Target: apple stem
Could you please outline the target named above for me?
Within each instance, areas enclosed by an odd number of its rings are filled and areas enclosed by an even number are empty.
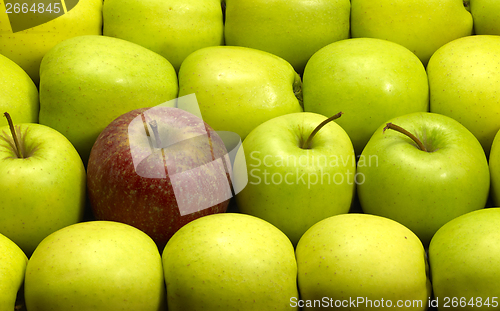
[[[316,127],[311,133],[307,139],[304,143],[302,147],[302,149],[310,149],[309,145],[313,138],[320,129],[327,124],[332,121],[340,117],[343,113],[344,112],[340,112],[325,120]]]
[[[390,129],[395,130],[411,138],[418,146],[420,150],[427,152],[427,150],[420,140],[414,135],[403,128],[399,126],[392,123],[387,123],[383,130],[384,133],[387,129]]]
[[[156,120],[153,120],[149,122],[150,127],[151,126],[153,133],[155,137],[155,141],[156,145],[157,148],[161,148],[161,140],[159,135],[158,128]]]
[[[5,112],[4,115],[7,119],[14,142],[17,156],[19,158],[24,158],[23,153],[22,155],[22,150],[20,147],[20,146],[13,122],[9,114],[10,113]]]

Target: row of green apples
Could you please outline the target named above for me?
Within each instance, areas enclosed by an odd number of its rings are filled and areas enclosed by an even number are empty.
[[[427,255],[418,237],[410,230],[396,221],[375,215],[352,213],[329,217],[313,225],[301,238],[295,249],[286,235],[268,222],[253,216],[237,213],[212,214],[192,221],[176,232],[161,253],[152,239],[139,229],[119,222],[93,221],[70,225],[51,234],[42,241],[29,259],[15,243],[0,234],[0,273],[0,311],[25,310],[131,310],[160,311],[167,310],[319,310],[323,308],[339,308],[369,310],[376,308],[407,308],[413,310],[426,310],[430,308],[470,310],[499,308],[498,294],[500,254],[497,245],[499,236],[500,208],[489,208],[467,213],[442,226],[433,238]]]
[[[493,0],[400,1],[396,2],[386,0],[375,3],[367,0],[343,0],[310,2],[302,0],[286,1],[223,1],[219,0],[191,1],[174,0],[166,1],[155,0],[141,1],[133,0],[123,1],[82,0],[65,3],[64,10],[52,8],[48,1],[40,1],[36,7],[27,3],[0,2],[4,8],[0,17],[0,53],[15,61],[38,83],[40,62],[44,54],[56,44],[68,38],[83,35],[105,35],[121,38],[141,45],[164,56],[178,70],[185,57],[199,48],[224,44],[250,47],[266,51],[279,56],[291,63],[297,72],[302,73],[307,61],[316,51],[330,43],[350,37],[369,37],[385,39],[401,44],[415,53],[425,65],[437,48],[454,39],[473,34],[499,34],[500,30],[497,22],[499,9],[498,3]]]

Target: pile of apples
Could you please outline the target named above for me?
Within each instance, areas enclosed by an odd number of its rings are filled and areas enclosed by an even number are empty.
[[[438,309],[500,309],[500,54],[500,0],[316,0],[127,0],[31,1],[0,1],[0,142],[0,311],[25,310],[291,310],[405,308],[417,310]]]

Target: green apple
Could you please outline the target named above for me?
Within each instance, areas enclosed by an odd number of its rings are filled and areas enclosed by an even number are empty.
[[[499,291],[500,285],[500,247],[498,243],[500,239],[500,208],[488,208],[471,212],[456,218],[447,223],[437,231],[430,244],[429,251],[429,261],[432,279],[433,291],[438,303],[438,310],[445,310],[451,308],[463,310],[498,310],[500,303]]]
[[[500,130],[495,136],[491,147],[491,151],[488,159],[489,163],[491,187],[490,190],[490,195],[494,206],[500,206],[500,134]]]
[[[425,66],[433,53],[444,44],[458,38],[471,35],[473,28],[473,20],[471,14],[465,6],[463,0],[381,0],[377,1],[367,0],[351,0],[351,37],[366,37],[383,39],[398,43],[406,47],[417,55]]]
[[[40,107],[39,122],[54,128],[66,136],[73,144],[86,164],[92,147],[100,132],[113,120],[126,112],[139,108],[155,106],[176,98],[178,89],[176,72],[170,63],[162,56],[134,43],[120,39],[104,36],[81,36],[66,40],[58,44],[45,55],[41,64],[40,99]]]
[[[201,217],[187,224],[174,234],[163,250],[162,256],[167,293],[168,311],[201,310],[207,311],[226,310],[286,310],[295,309],[290,306],[290,297],[297,297],[297,268],[293,246],[285,234],[269,223],[259,218],[239,213],[223,213]]]
[[[65,136],[53,129],[43,125],[30,123],[24,123],[13,126],[17,135],[13,136],[10,126],[0,127],[0,216],[0,233],[6,236],[13,241],[29,256],[40,242],[48,235],[61,228],[81,221],[84,213],[86,192],[86,175],[84,166],[81,159],[73,146]]]
[[[106,0],[103,7],[103,18],[104,22],[103,35],[121,38],[143,46],[165,57],[174,67],[178,71],[182,62],[189,54],[203,47],[223,45],[224,41],[223,13],[221,6],[221,0],[208,0],[202,1],[194,0]]]
[[[41,61],[44,55],[53,47],[60,42],[69,38],[85,35],[102,35],[102,10],[103,0],[80,0],[63,15],[42,24],[23,30],[13,32],[9,19],[9,14],[5,13],[4,5],[5,1],[0,1],[0,48],[0,54],[10,58],[26,71],[33,80],[35,84],[39,85],[39,70]],[[53,14],[44,8],[43,12],[36,15],[46,16]],[[37,1],[37,5],[52,3],[51,1]],[[21,14],[21,19],[28,19],[28,14]],[[66,0],[68,6],[76,1]],[[33,0],[26,3],[33,3]]]
[[[266,121],[280,115],[297,112],[302,112],[301,99],[301,78],[289,63],[281,58],[270,53],[250,48],[231,46],[205,47],[192,53],[184,60],[179,71],[179,97],[195,93],[204,121],[217,131],[227,131],[236,132],[243,140],[253,128]]]
[[[64,311],[73,309],[82,310],[160,311],[165,309],[165,287],[161,257],[156,245],[148,235],[138,229],[122,223],[106,221],[90,221],[72,225],[59,230],[45,238],[37,248],[29,260],[26,270],[24,295],[27,309],[31,311]]]
[[[14,62],[6,57],[0,54],[0,92],[2,95],[0,98],[0,111],[8,111],[14,120],[19,123],[38,123],[39,105],[38,89],[32,80],[22,68]],[[6,119],[2,118],[0,121],[0,126],[4,126],[8,124]]]
[[[427,246],[435,232],[448,221],[468,212],[484,208],[488,198],[490,178],[487,160],[481,145],[472,133],[454,119],[434,113],[412,113],[387,121],[393,125],[399,126],[401,131],[391,129],[394,127],[384,124],[375,132],[363,151],[362,157],[367,158],[375,156],[378,162],[373,161],[368,165],[358,162],[357,171],[364,176],[364,182],[357,185],[359,199],[364,212],[388,217],[401,223],[413,231],[421,240]]]
[[[319,49],[335,41],[349,38],[350,0],[319,0],[315,1],[303,0],[276,0],[272,1],[262,0],[226,0],[225,23],[224,29],[225,43],[229,45],[245,46],[266,51],[281,57],[289,62],[297,72],[302,73],[309,58]]]
[[[356,154],[360,154],[374,131],[384,122],[389,119],[412,112],[427,111],[429,105],[428,82],[425,69],[417,57],[403,46],[389,41],[371,38],[356,38],[335,42],[321,49],[312,56],[305,69],[303,79],[304,110],[330,116],[341,110],[345,114],[336,122],[343,127],[351,138]]]
[[[433,55],[427,67],[430,90],[430,111],[454,118],[466,127],[475,135],[482,145],[488,156],[495,135],[500,128],[500,73],[497,69],[500,65],[500,36],[488,35],[477,35],[458,39],[443,46]]]
[[[470,0],[470,10],[473,18],[474,24],[474,33],[477,35],[500,35],[500,25],[498,22],[500,19],[500,2],[495,0]]]
[[[298,282],[301,299],[293,302],[307,310],[321,310],[328,307],[332,309],[367,310],[402,307],[414,310],[426,310],[428,299],[431,293],[425,249],[416,235],[406,227],[392,220],[374,215],[352,213],[329,217],[313,225],[301,238],[296,249],[298,272]]]
[[[354,195],[356,178],[356,159],[351,141],[344,129],[334,122],[330,122],[319,129],[307,146],[304,145],[314,130],[328,118],[316,113],[302,112],[280,116],[265,122],[254,129],[243,142],[248,173],[248,185],[236,196],[238,211],[259,217],[269,222],[285,233],[295,246],[306,230],[319,221],[333,215],[349,212]]]
[[[18,294],[24,281],[25,272],[28,259],[25,253],[11,240],[0,233],[0,311],[10,311],[15,310],[16,300]]]

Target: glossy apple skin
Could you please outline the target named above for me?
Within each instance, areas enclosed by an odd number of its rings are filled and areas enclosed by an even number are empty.
[[[435,52],[431,58],[427,67],[430,92],[430,112],[446,115],[458,121],[474,134],[480,142],[488,156],[494,137],[500,128],[500,70],[500,36],[492,35],[476,35],[457,39],[445,45]]]
[[[179,88],[179,97],[195,93],[204,120],[217,131],[226,131],[235,132],[243,139],[258,125],[270,119],[285,114],[303,111],[301,102],[296,95],[301,92],[301,80],[299,75],[287,61],[270,53],[255,49],[237,46],[215,46],[200,49],[189,55],[182,64],[178,74]]]
[[[40,80],[40,66],[42,59],[47,52],[57,44],[69,38],[86,35],[102,35],[102,14],[103,0],[79,0],[77,5],[65,14],[48,22],[16,33],[12,33],[8,18],[8,14],[0,13],[0,54],[1,54],[11,59],[27,72],[37,86]]]
[[[293,246],[285,234],[269,223],[257,217],[238,213],[227,213],[210,215],[196,220],[181,228],[171,239],[162,253],[162,259],[167,290],[168,311],[210,311],[233,310],[247,311],[264,310],[298,310],[290,306],[290,297],[298,297],[297,280],[297,267]]]
[[[500,285],[500,248],[498,242],[500,238],[500,208],[494,207],[471,212],[461,216],[447,223],[437,231],[429,246],[429,257],[434,295],[441,301],[448,297],[457,297],[460,304],[460,310],[491,310],[493,306],[499,307],[498,289]],[[440,303],[437,310],[444,310],[448,309]]]
[[[89,198],[95,217],[99,220],[113,220],[129,224],[140,229],[152,237],[161,250],[175,232],[185,224],[195,219],[209,214],[226,212],[230,197],[229,172],[219,171],[221,167],[210,166],[214,160],[226,156],[227,152],[223,142],[209,126],[200,119],[191,114],[180,109],[169,107],[161,107],[156,110],[156,119],[160,133],[165,143],[174,141],[178,142],[164,148],[165,159],[158,158],[160,151],[151,152],[150,146],[141,136],[144,130],[142,121],[136,123],[129,133],[129,124],[151,108],[144,108],[133,110],[117,118],[101,133],[92,149],[87,173]],[[212,140],[213,151],[198,137],[208,132]],[[180,195],[175,189],[184,189],[183,201],[179,201]],[[185,204],[187,199],[189,207],[185,209],[180,208],[180,202]],[[207,208],[203,208],[210,202],[219,202]],[[205,164],[202,170],[192,170]],[[173,176],[182,172],[182,177]],[[195,195],[195,189],[202,189]],[[133,161],[137,163],[136,169]]]
[[[16,298],[18,292],[22,285],[24,280],[26,267],[28,259],[25,253],[14,242],[0,233],[0,254],[2,254],[0,258],[0,275],[2,276],[0,279],[0,311],[10,311],[15,310]]]
[[[30,123],[14,124],[18,130],[18,140],[24,144],[26,154],[24,159],[18,158],[13,147],[13,142],[9,126],[0,127],[0,233],[14,241],[29,257],[42,239],[54,231],[82,220],[86,203],[86,175],[84,166],[80,157],[74,147],[64,135],[49,127],[39,124]]]
[[[406,0],[402,1],[384,0],[373,1],[369,0],[351,0],[351,37],[356,38],[367,37],[388,40],[403,45],[416,54],[425,66],[429,59],[438,48],[460,37],[471,36],[473,28],[473,21],[471,13],[465,8],[463,0]]]
[[[0,109],[1,113],[8,112],[12,118],[16,123],[38,123],[39,106],[38,89],[29,76],[20,66],[8,58],[0,54],[0,92],[2,95],[0,98]],[[0,127],[8,124],[7,119],[3,117],[0,120]]]
[[[470,0],[470,9],[474,22],[474,33],[477,35],[500,35],[500,23],[497,22],[500,20],[500,2],[495,0]]]
[[[400,126],[420,139],[429,152],[421,151],[408,136],[393,130],[383,131],[385,123],[375,132],[363,151],[362,157],[366,158],[377,156],[377,162],[373,161],[371,165],[358,165],[357,171],[365,176],[365,182],[357,185],[358,196],[364,212],[390,218],[401,223],[414,232],[427,247],[435,232],[447,222],[465,213],[484,208],[488,198],[490,183],[490,178],[487,160],[479,142],[466,128],[452,118],[432,113],[413,113],[387,121]]]
[[[308,62],[304,72],[303,85],[304,111],[319,113],[329,117],[341,111],[345,114],[335,122],[345,129],[352,141],[357,155],[359,155],[375,130],[386,120],[409,113],[429,110],[429,89],[427,75],[424,67],[418,58],[408,49],[398,44],[385,40],[370,38],[354,38],[335,42],[326,46],[314,54]]]
[[[319,114],[306,112],[280,116],[261,124],[248,135],[243,144],[249,177],[247,186],[235,197],[240,212],[252,215],[266,220],[284,232],[295,246],[306,230],[319,221],[331,216],[349,212],[355,191],[356,160],[352,144],[346,132],[335,122],[331,122],[319,130],[311,142],[310,149],[303,149],[302,145],[317,126],[328,118]]]
[[[289,62],[298,73],[302,73],[309,58],[319,49],[335,41],[349,38],[350,0],[276,0],[272,1],[262,0],[240,0],[236,1],[226,0],[224,37],[226,45],[244,46],[265,51],[281,57]]]
[[[351,298],[355,301],[358,297],[373,300],[391,300],[394,308],[397,300],[417,300],[422,303],[419,307],[415,305],[411,310],[426,310],[427,300],[431,293],[431,286],[428,276],[428,267],[424,247],[416,235],[407,228],[399,223],[383,217],[365,214],[350,213],[330,217],[317,223],[306,232],[298,243],[296,251],[298,270],[298,285],[302,299],[321,299],[325,297],[342,300]],[[348,310],[375,310],[379,308],[370,308],[368,304],[361,304],[356,308],[344,308]],[[305,308],[304,310],[320,310],[324,308]]]

